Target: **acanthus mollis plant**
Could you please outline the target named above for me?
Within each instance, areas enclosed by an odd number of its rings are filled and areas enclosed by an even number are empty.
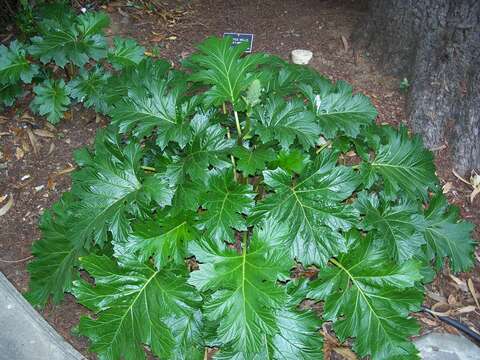
[[[34,97],[30,104],[32,111],[38,115],[45,116],[48,121],[55,124],[61,120],[73,100],[82,103],[87,107],[94,107],[98,112],[106,113],[110,107],[109,99],[105,99],[102,92],[108,78],[119,76],[125,71],[137,66],[144,58],[145,49],[137,44],[134,40],[118,38],[113,38],[113,46],[109,47],[103,33],[109,22],[108,16],[102,12],[89,12],[77,15],[67,6],[60,4],[41,4],[34,8],[36,16],[35,29],[37,34],[24,43],[12,41],[9,47],[0,44],[0,105],[12,106],[17,98],[24,92],[23,84],[34,83],[33,90]]]
[[[474,243],[469,236],[473,225],[459,220],[457,211],[449,206],[439,188],[431,155],[417,136],[410,136],[405,128],[399,130],[373,123],[377,113],[367,97],[352,93],[352,88],[342,80],[335,84],[308,68],[289,64],[265,53],[242,56],[244,46],[231,47],[231,39],[208,38],[185,63],[183,70],[170,70],[164,62],[142,63],[109,84],[94,102],[110,101],[112,124],[98,134],[93,149],[84,149],[75,154],[79,169],[73,176],[72,189],[41,218],[42,239],[33,245],[34,260],[29,265],[31,280],[28,297],[33,304],[43,306],[50,296],[58,303],[68,291],[93,313],[81,319],[77,332],[90,338],[93,350],[103,359],[145,359],[145,347],[161,359],[204,359],[210,347],[215,359],[322,359],[322,340],[319,329],[328,320],[340,341],[351,339],[355,353],[375,359],[416,359],[418,352],[408,338],[420,330],[411,313],[421,309],[424,285],[447,260],[453,272],[471,268]],[[317,313],[305,306],[313,301],[321,304],[322,313]],[[319,270],[313,278],[301,270],[306,268]]]

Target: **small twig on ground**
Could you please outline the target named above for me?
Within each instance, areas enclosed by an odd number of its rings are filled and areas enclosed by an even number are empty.
[[[27,257],[22,259],[16,260],[8,260],[0,259],[0,262],[5,263],[20,263],[31,259],[35,257],[32,255],[31,255]]]

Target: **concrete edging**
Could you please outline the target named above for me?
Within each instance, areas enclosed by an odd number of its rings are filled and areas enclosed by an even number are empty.
[[[0,360],[86,360],[86,358],[82,355],[60,336],[24,298],[7,279],[0,271]]]

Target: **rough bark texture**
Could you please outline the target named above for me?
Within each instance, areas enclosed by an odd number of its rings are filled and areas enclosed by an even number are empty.
[[[366,47],[369,54],[376,58],[386,71],[408,79],[411,85],[407,101],[409,118],[414,131],[422,134],[426,145],[433,150],[447,143],[455,167],[462,175],[473,169],[480,170],[480,0],[370,0],[368,14],[355,34],[353,40]]]

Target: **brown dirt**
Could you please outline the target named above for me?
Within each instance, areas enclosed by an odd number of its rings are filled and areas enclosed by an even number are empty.
[[[135,38],[149,50],[155,46],[159,48],[161,57],[168,58],[176,65],[193,50],[193,46],[208,36],[230,31],[255,33],[254,51],[270,52],[287,59],[291,50],[297,48],[307,48],[315,53],[310,65],[335,80],[342,79],[349,81],[355,88],[371,97],[379,112],[378,122],[395,124],[406,123],[404,96],[399,90],[400,79],[384,76],[360,49],[354,49],[349,40],[357,20],[366,15],[361,1],[320,1],[316,0],[288,1],[264,0],[235,2],[215,0],[205,1],[195,0],[186,4],[182,2],[164,1],[166,11],[151,11],[127,6],[125,1],[111,3],[104,8],[113,20],[108,34]],[[70,185],[69,174],[54,176],[55,172],[72,167],[72,151],[91,142],[97,129],[107,122],[78,105],[74,107],[70,119],[64,121],[55,129],[50,128],[42,118],[32,118],[26,100],[4,113],[0,121],[0,195],[12,194],[15,204],[6,215],[0,218],[0,269],[21,292],[26,292],[28,284],[27,261],[18,261],[29,257],[31,243],[40,236],[37,226],[39,215],[56,200]],[[447,268],[428,288],[436,296],[425,298],[428,306],[445,301],[446,305],[438,305],[444,312],[474,304],[473,298],[464,284],[470,277],[480,294],[479,264],[477,255],[475,271],[459,275],[460,283],[453,281]],[[452,174],[446,148],[436,152],[436,164],[442,184],[449,182],[453,185],[447,195],[450,201],[460,207],[463,216],[477,225],[476,239],[479,239],[478,226],[480,222],[480,195],[472,205],[468,200],[469,188]],[[73,336],[71,330],[86,311],[69,295],[62,304],[55,307],[49,306],[41,313],[73,346],[90,358],[94,358],[87,350],[87,339]],[[39,145],[39,154],[35,154],[26,130],[46,129],[53,133],[53,139],[36,135]],[[454,332],[451,328],[426,315],[418,314],[424,332],[436,328]],[[456,317],[480,329],[480,317],[477,312],[470,312]],[[337,347],[333,340],[329,340],[329,350]],[[339,358],[333,350],[331,358]]]

